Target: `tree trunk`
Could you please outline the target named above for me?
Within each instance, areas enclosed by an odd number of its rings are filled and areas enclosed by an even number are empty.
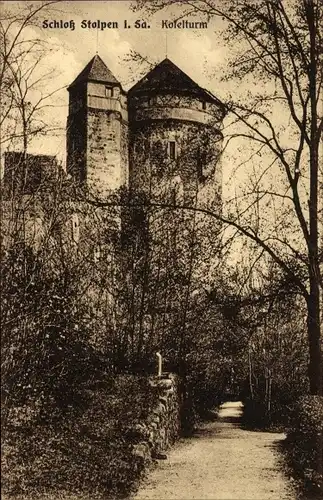
[[[315,277],[311,277],[310,293],[307,299],[307,314],[308,312],[307,321],[308,334],[309,350],[309,360],[308,371],[310,386],[310,393],[314,395],[322,395],[322,358],[320,338],[320,308],[319,285]]]
[[[252,368],[251,351],[249,346],[248,355],[249,375],[249,388],[251,400],[255,399],[254,398],[254,395],[252,379]]]
[[[308,246],[309,268],[309,281],[310,288],[307,300],[307,309],[308,315],[307,320],[309,348],[309,370],[310,392],[314,395],[318,394],[322,396],[322,357],[320,341],[320,290],[319,286],[320,276],[318,248],[319,235],[318,226],[318,185],[319,163],[319,150],[320,136],[318,126],[317,99],[317,77],[319,46],[319,38],[317,29],[318,13],[312,0],[304,0],[305,13],[309,30],[310,44],[310,62],[308,68],[309,87],[311,116],[310,121],[310,191],[309,202],[309,237]]]

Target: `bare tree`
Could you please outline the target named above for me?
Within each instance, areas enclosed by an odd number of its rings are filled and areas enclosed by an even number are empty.
[[[2,100],[0,123],[1,131],[1,149],[20,149],[26,155],[30,143],[37,136],[53,133],[58,129],[52,121],[50,126],[48,121],[44,120],[44,112],[53,105],[52,98],[59,89],[48,90],[49,83],[53,80],[53,68],[47,67],[45,59],[57,49],[37,36],[36,28],[39,24],[40,15],[45,12],[49,14],[54,11],[54,0],[35,4],[26,3],[10,10],[3,8],[1,13],[0,32],[1,41],[0,58],[0,85]]]

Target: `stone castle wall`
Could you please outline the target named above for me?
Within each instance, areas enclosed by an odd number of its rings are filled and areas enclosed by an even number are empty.
[[[147,419],[135,425],[132,432],[135,437],[135,443],[133,446],[133,455],[140,458],[145,462],[148,462],[155,458],[166,458],[165,453],[170,446],[180,437],[181,427],[181,412],[182,400],[180,388],[180,380],[175,374],[169,374],[161,376],[163,378],[155,377],[151,379],[152,390],[158,390],[158,402]]]
[[[114,190],[125,184],[126,180],[125,175],[126,171],[121,153],[121,147],[123,136],[122,124],[119,113],[94,109],[89,109],[88,113],[87,144],[87,179],[89,187],[97,192],[108,194],[111,189]]]

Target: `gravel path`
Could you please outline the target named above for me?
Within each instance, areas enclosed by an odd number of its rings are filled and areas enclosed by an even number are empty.
[[[208,500],[297,500],[291,484],[284,475],[279,464],[279,456],[276,450],[277,444],[284,438],[284,434],[278,433],[256,432],[244,430],[240,427],[240,418],[242,407],[240,402],[224,403],[220,410],[218,421],[202,426],[191,439],[182,440],[168,452],[168,459],[164,461],[159,461],[157,467],[149,474],[146,482],[141,487],[133,500],[153,499],[158,500]]]

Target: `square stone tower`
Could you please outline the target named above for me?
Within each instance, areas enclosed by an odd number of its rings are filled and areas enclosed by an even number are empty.
[[[97,197],[103,198],[114,192],[122,186],[128,184],[128,126],[127,97],[121,85],[99,56],[95,55],[69,87],[69,113],[67,121],[67,171],[78,185],[85,185],[91,194]]]

